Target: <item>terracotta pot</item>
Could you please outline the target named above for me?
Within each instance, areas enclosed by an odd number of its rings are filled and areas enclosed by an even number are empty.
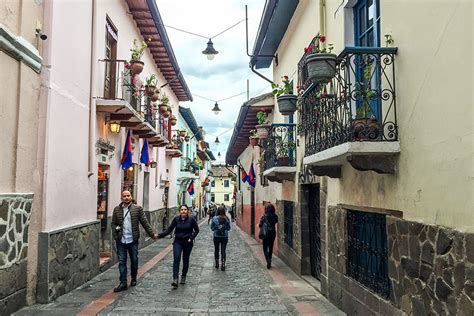
[[[354,140],[363,141],[370,140],[376,140],[380,137],[382,132],[382,128],[376,118],[359,118],[357,119],[353,119],[352,122],[353,134]]]
[[[283,157],[281,158],[277,158],[277,162],[278,166],[288,166],[289,164],[289,158],[287,157]]]
[[[185,136],[185,141],[189,142],[188,141],[190,140],[190,136]]]
[[[183,136],[182,137],[186,136],[186,133],[188,133],[184,130],[180,130],[179,132],[179,136]]]
[[[176,117],[173,117],[169,119],[169,123],[173,126],[175,126],[177,124],[177,120]]]
[[[309,54],[306,59],[306,64],[308,76],[308,79],[315,81],[317,83],[328,83],[331,79],[335,77],[336,69],[336,65],[337,55],[333,54]]]
[[[164,111],[166,112],[162,113],[162,115],[164,118],[168,118],[170,116],[170,112],[168,111]]]
[[[249,142],[252,147],[258,145],[258,138],[254,138],[250,137],[249,140]]]
[[[150,86],[146,85],[145,88],[145,94],[146,92],[147,96],[152,97],[155,93],[156,87],[154,86]],[[158,100],[153,100],[153,102],[157,101]],[[158,96],[157,92],[156,95]]]
[[[162,115],[163,114],[168,111],[168,109],[167,105],[163,104],[160,104],[159,107],[159,111]]]
[[[264,139],[268,138],[269,128],[270,130],[271,125],[269,124],[261,124],[255,126],[256,128],[257,134],[259,138],[260,139]]]
[[[157,93],[155,93],[150,96],[150,100],[153,102],[155,102],[159,100],[159,94]]]
[[[131,69],[132,74],[136,75],[140,74],[143,70],[144,66],[144,62],[140,61],[132,61],[130,69]]]

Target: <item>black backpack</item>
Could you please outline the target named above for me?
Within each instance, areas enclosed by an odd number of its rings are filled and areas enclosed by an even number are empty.
[[[218,219],[217,229],[215,231],[215,236],[218,237],[226,237],[226,226],[227,220],[224,220],[223,223],[220,223],[220,220]]]
[[[266,217],[267,216],[263,216],[262,226],[260,228],[259,235],[259,239],[263,239],[262,240],[267,238],[269,234],[270,226],[270,225]]]

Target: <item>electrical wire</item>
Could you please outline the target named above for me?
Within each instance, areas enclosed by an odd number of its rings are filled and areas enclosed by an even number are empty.
[[[168,28],[169,28],[185,33],[199,37],[207,39],[212,39],[222,34],[238,25],[244,21],[246,20],[244,18],[236,23],[220,32],[215,35],[210,37],[208,36],[206,36],[192,32],[184,30],[183,29],[168,25],[164,24],[163,25]]]

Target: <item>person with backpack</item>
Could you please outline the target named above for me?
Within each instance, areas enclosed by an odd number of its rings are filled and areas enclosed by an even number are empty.
[[[215,264],[215,268],[218,269],[219,267],[219,249],[221,254],[221,271],[225,271],[226,253],[226,248],[228,241],[228,232],[231,228],[229,219],[226,215],[226,211],[225,207],[220,206],[217,210],[216,214],[213,218],[211,224],[211,229],[213,232],[214,252]]]
[[[260,230],[259,234],[259,238],[262,239],[263,245],[263,250],[264,254],[267,264],[267,269],[271,269],[271,263],[273,251],[273,247],[276,236],[276,227],[275,227],[278,222],[278,217],[275,212],[275,207],[270,203],[265,206],[265,214],[261,217],[259,225]]]
[[[158,238],[162,238],[170,234],[174,229],[173,254],[173,277],[172,286],[175,290],[178,286],[178,282],[179,268],[182,255],[183,261],[183,266],[180,284],[186,284],[186,276],[188,271],[190,255],[193,247],[194,238],[199,234],[199,227],[196,218],[190,215],[187,205],[180,205],[180,213],[178,216],[174,217],[169,227],[157,236]]]

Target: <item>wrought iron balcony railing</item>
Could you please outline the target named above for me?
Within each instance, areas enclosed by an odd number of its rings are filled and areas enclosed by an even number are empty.
[[[302,58],[298,66],[300,70],[299,80],[305,80],[300,88],[298,103],[300,117],[299,122],[299,134],[305,136],[305,157],[347,142],[362,141],[398,141],[398,130],[396,110],[395,75],[395,67],[394,60],[397,48],[348,47],[337,57],[336,70],[336,75],[329,83],[319,84],[306,79],[304,68],[306,56]]]
[[[282,166],[296,166],[296,124],[276,123],[271,126],[269,131],[268,138],[264,140],[263,144],[264,150],[264,169],[267,170],[273,167]]]

